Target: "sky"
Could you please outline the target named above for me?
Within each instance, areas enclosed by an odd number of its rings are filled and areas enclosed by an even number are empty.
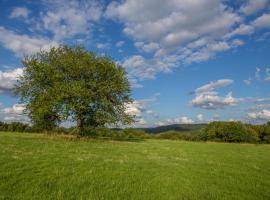
[[[133,103],[128,105],[126,112],[136,115],[136,123],[132,126],[145,127],[182,123],[206,123],[217,120],[228,121],[241,121],[247,123],[264,123],[270,120],[270,0],[128,0],[114,1],[102,0],[98,1],[92,0],[81,1],[77,0],[44,0],[38,1],[24,0],[0,0],[0,121],[19,121],[26,122],[30,120],[23,114],[24,106],[12,92],[17,79],[23,72],[21,61],[24,56],[32,55],[41,50],[47,50],[54,46],[58,46],[62,44],[75,45],[84,45],[86,49],[96,52],[100,55],[108,55],[124,67],[128,74],[128,78],[131,84]]]

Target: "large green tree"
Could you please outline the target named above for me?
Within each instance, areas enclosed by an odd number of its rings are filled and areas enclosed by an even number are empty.
[[[69,118],[77,122],[77,126],[78,134],[82,134],[85,127],[96,127],[114,124],[130,124],[134,118],[126,113],[126,105],[132,102],[130,86],[124,69],[110,58],[105,56],[98,56],[94,53],[88,51],[80,46],[62,46],[52,48],[48,51],[42,51],[32,56],[24,58],[22,62],[24,66],[24,74],[20,77],[15,91],[21,96],[21,101],[26,104],[26,109],[33,123],[45,129],[50,129],[56,126],[60,122]]]

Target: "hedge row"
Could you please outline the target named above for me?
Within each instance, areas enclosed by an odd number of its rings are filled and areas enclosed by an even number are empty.
[[[207,127],[197,131],[187,132],[170,131],[157,134],[146,134],[143,130],[137,129],[131,129],[115,130],[103,128],[93,129],[89,128],[89,129],[85,131],[85,136],[90,137],[96,138],[124,140],[131,140],[151,138],[156,139],[169,139],[176,140],[199,141],[213,141],[228,142],[232,142],[261,143],[270,143],[270,121],[266,124],[260,125],[256,125],[244,124],[240,122],[212,122],[205,126]],[[42,132],[42,131],[23,123],[15,122],[7,124],[7,123],[0,122],[0,131],[19,132]],[[74,128],[58,128],[50,132],[56,133],[69,134],[75,133]]]

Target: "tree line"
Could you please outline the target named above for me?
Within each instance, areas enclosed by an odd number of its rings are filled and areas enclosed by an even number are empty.
[[[218,121],[209,123],[206,127],[201,129],[197,131],[183,132],[183,133],[175,131],[170,131],[158,134],[158,137],[164,139],[184,140],[195,141],[212,141],[217,142],[240,143],[270,143],[270,122],[260,125],[245,124],[241,122],[227,122]]]
[[[94,129],[90,128],[86,129],[84,135],[92,138],[115,139],[119,140],[134,139],[145,139],[149,138],[156,139],[184,140],[189,141],[213,141],[217,142],[240,143],[270,143],[270,122],[260,125],[256,125],[246,124],[239,122],[211,122],[204,127],[198,130],[188,131],[169,131],[163,132],[156,134],[147,133],[141,129],[131,128],[122,129],[118,129],[98,128]],[[37,128],[39,127],[32,126],[18,122],[6,123],[0,121],[0,131],[19,132],[34,132],[36,133],[41,132],[45,131]],[[66,128],[62,127],[51,129],[49,133],[60,134],[76,134],[76,127]]]

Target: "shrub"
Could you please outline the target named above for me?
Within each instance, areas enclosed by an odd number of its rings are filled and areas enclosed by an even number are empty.
[[[208,124],[208,125],[204,130],[201,136],[201,139],[207,141],[214,141],[235,142],[250,142],[254,143],[259,141],[259,138],[257,132],[251,127],[253,126],[243,124],[240,122],[212,122]]]
[[[106,128],[90,128],[90,127],[84,130],[84,136],[96,138],[110,139],[123,140],[142,139],[149,138],[150,136],[143,131],[144,130],[136,129],[132,129],[114,130]]]
[[[253,128],[257,131],[259,139],[260,139],[261,143],[270,143],[270,122],[266,123],[268,124],[260,125],[253,126],[255,127]]]

